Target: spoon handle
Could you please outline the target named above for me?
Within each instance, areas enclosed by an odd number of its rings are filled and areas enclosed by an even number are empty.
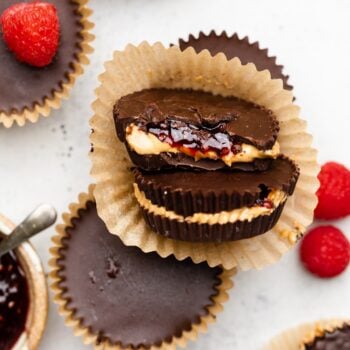
[[[57,215],[56,210],[50,205],[46,204],[42,204],[37,207],[34,211],[25,218],[23,222],[14,229],[10,235],[4,237],[0,244],[0,257],[9,251],[16,248],[22,243],[45,229],[52,225],[56,221]]]

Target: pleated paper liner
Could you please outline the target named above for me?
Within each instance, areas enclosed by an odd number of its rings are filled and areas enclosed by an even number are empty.
[[[341,327],[344,323],[348,323],[350,320],[332,319],[334,320],[324,320],[312,323],[303,324],[285,331],[273,338],[264,348],[264,350],[305,350],[305,347],[301,345],[306,341],[312,340],[321,330],[332,330],[338,327]]]
[[[66,228],[72,227],[72,219],[79,217],[78,210],[86,208],[87,203],[95,200],[93,194],[94,190],[94,186],[90,185],[88,193],[81,193],[78,198],[78,202],[70,204],[69,208],[69,212],[63,214],[63,224],[56,226],[56,234],[53,238],[53,246],[50,250],[52,257],[49,263],[51,269],[50,276],[53,282],[51,286],[54,296],[55,303],[59,305],[59,314],[64,317],[66,325],[73,328],[75,336],[81,336],[85,344],[93,344],[95,350],[103,349],[108,350],[131,350],[131,347],[126,348],[119,345],[112,344],[107,341],[100,342],[97,334],[92,333],[91,329],[83,327],[80,320],[75,317],[75,310],[70,309],[68,305],[69,301],[64,298],[64,292],[60,287],[61,278],[59,273],[61,268],[57,262],[62,258],[60,251],[63,246],[63,239],[67,237]],[[180,337],[173,337],[170,342],[164,342],[158,346],[153,346],[148,350],[174,350],[178,346],[185,347],[189,340],[195,341],[200,333],[206,333],[208,325],[216,321],[216,317],[223,309],[222,305],[228,298],[228,290],[232,288],[233,284],[230,278],[235,274],[235,270],[223,270],[223,271],[219,276],[220,284],[215,286],[217,293],[212,299],[212,305],[207,308],[208,312],[206,316],[201,317],[198,324],[193,324],[189,331],[183,331]],[[136,347],[140,350],[146,350],[142,347]]]
[[[283,73],[284,66],[277,64],[277,58],[274,56],[270,56],[267,48],[263,49],[260,46],[259,42],[251,42],[247,36],[240,38],[236,32],[230,36],[224,30],[221,34],[217,34],[213,29],[208,35],[201,31],[196,37],[192,34],[189,35],[188,39],[179,39],[178,45],[182,51],[189,47],[193,47],[197,53],[205,49],[207,49],[213,56],[220,52],[224,53],[229,60],[237,56],[241,60],[242,64],[254,63],[259,71],[265,70],[265,69],[269,70],[272,78],[275,79],[282,79],[285,90],[293,90],[293,87],[288,83],[289,77]]]
[[[81,16],[80,22],[82,29],[80,32],[82,38],[80,43],[78,44],[81,50],[76,56],[76,59],[71,64],[73,67],[73,71],[68,74],[67,82],[62,82],[60,89],[53,92],[51,97],[46,96],[42,102],[35,102],[33,108],[26,107],[22,111],[9,113],[0,112],[0,125],[2,125],[6,128],[9,128],[16,124],[19,126],[23,126],[28,122],[35,123],[39,120],[40,116],[48,117],[53,109],[59,109],[63,99],[68,99],[71,90],[78,76],[82,75],[84,71],[83,66],[89,64],[88,54],[94,52],[89,42],[93,41],[94,37],[90,32],[94,25],[88,19],[93,12],[86,6],[89,0],[71,0],[79,5],[78,11]]]
[[[105,64],[106,71],[99,77],[101,84],[96,91],[98,99],[92,104],[95,114],[89,123],[94,132],[90,135],[93,150],[91,154],[92,166],[91,174],[96,180],[95,196],[99,215],[103,220],[111,233],[118,235],[126,245],[139,247],[145,252],[157,251],[163,258],[172,254],[180,261],[190,256],[195,263],[207,261],[210,266],[222,265],[227,269],[237,267],[243,270],[260,269],[279,260],[284,253],[294,246],[313,219],[313,212],[317,202],[316,191],[319,184],[317,178],[319,167],[316,160],[317,151],[311,147],[312,137],[306,130],[306,122],[299,117],[299,107],[292,103],[292,93],[283,89],[281,80],[272,80],[267,70],[258,72],[254,64],[242,65],[238,58],[228,61],[222,52],[213,58],[206,49],[197,55],[191,47],[182,52],[178,47],[165,48],[160,42],[152,45],[145,42],[136,47],[129,44],[124,51],[114,53],[113,59]],[[233,95],[261,105],[273,111],[280,123],[280,131],[278,139],[282,153],[295,161],[300,168],[300,177],[293,196],[288,199],[280,220],[274,228],[263,235],[249,239],[233,242],[217,243],[189,243],[165,238],[153,232],[145,222],[140,209],[133,194],[133,177],[130,170],[131,164],[124,145],[117,139],[113,118],[113,106],[120,97],[133,92],[153,87],[176,88],[190,88],[225,95]]]

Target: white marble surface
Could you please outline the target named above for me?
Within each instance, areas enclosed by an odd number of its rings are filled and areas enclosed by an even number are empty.
[[[294,86],[298,104],[302,105],[302,116],[309,121],[309,127],[315,138],[315,146],[320,149],[321,162],[331,159],[341,161],[350,166],[349,151],[350,118],[348,105],[350,72],[348,66],[350,56],[349,23],[350,2],[346,0],[293,1],[267,0],[215,0],[91,0],[91,6],[94,10],[93,20],[96,24],[94,31],[97,36],[94,46],[96,50],[84,76],[79,79],[69,100],[63,103],[62,109],[53,113],[50,118],[41,120],[38,124],[7,130],[0,128],[0,211],[18,223],[39,202],[51,202],[61,212],[65,210],[69,202],[74,201],[78,193],[85,190],[90,182],[89,171],[90,164],[87,155],[89,148],[89,132],[88,121],[91,115],[90,104],[94,99],[93,91],[97,84],[97,75],[103,71],[103,62],[111,57],[112,50],[121,49],[128,43],[138,43],[145,39],[151,42],[160,40],[166,44],[201,30],[224,29],[231,33],[236,31],[262,43],[284,64]],[[193,350],[231,349],[246,350],[257,350],[271,337],[281,330],[299,323],[325,317],[350,316],[349,290],[350,286],[350,270],[334,280],[325,281],[315,278],[304,272],[299,263],[296,249],[276,265],[259,272],[255,271],[239,274],[234,281],[236,285],[230,294],[231,298],[216,325],[210,326],[210,332],[188,347]],[[71,350],[88,349],[64,325],[52,303],[47,330],[41,346],[42,350]],[[48,250],[53,229],[33,240],[45,264],[49,257]],[[335,223],[350,234],[350,219]]]

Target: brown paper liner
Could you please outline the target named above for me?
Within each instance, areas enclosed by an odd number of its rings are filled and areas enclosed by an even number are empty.
[[[269,71],[258,72],[254,64],[242,65],[237,57],[228,62],[223,53],[212,57],[206,49],[197,55],[191,47],[182,52],[177,47],[165,48],[160,42],[152,45],[145,42],[137,47],[130,45],[122,52],[115,52],[113,59],[105,64],[106,71],[100,77],[101,86],[96,90],[97,100],[92,104],[95,114],[90,122],[93,132],[91,136],[94,151],[91,153],[92,167],[91,173],[97,183],[95,191],[98,212],[111,233],[118,235],[126,245],[138,246],[145,252],[157,251],[163,258],[172,254],[180,261],[190,256],[195,263],[207,261],[210,266],[222,265],[227,269],[237,267],[243,270],[258,269],[275,262],[292,247],[313,219],[313,212],[317,202],[316,191],[319,184],[317,178],[319,167],[316,160],[316,150],[311,148],[312,136],[306,132],[306,122],[299,118],[299,107],[292,103],[292,93],[282,89],[282,80],[271,80]],[[198,89],[224,95],[233,95],[261,105],[273,111],[280,123],[280,131],[278,139],[282,153],[294,160],[300,168],[300,177],[293,196],[288,201],[277,225],[264,235],[245,240],[226,243],[191,243],[167,239],[151,231],[143,219],[141,211],[133,194],[133,177],[129,169],[131,164],[124,146],[116,137],[112,111],[115,103],[122,96],[140,90],[154,87]]]
[[[60,251],[63,246],[62,240],[67,237],[66,228],[72,226],[72,219],[78,217],[78,213],[79,209],[84,209],[89,201],[95,201],[94,194],[94,186],[90,185],[88,193],[81,193],[78,198],[78,202],[69,205],[69,212],[62,214],[63,224],[56,225],[56,235],[52,238],[53,246],[50,250],[52,258],[49,262],[51,269],[50,276],[53,282],[51,288],[54,294],[54,302],[59,305],[59,313],[65,320],[66,325],[73,328],[75,336],[82,336],[84,344],[93,344],[95,350],[107,349],[110,350],[131,350],[132,348],[127,348],[112,344],[107,341],[101,343],[97,342],[98,334],[93,334],[90,329],[82,326],[79,319],[75,319],[75,312],[68,307],[68,301],[63,296],[63,291],[60,287],[60,283],[61,279],[59,275],[60,268],[58,261],[61,257]],[[221,283],[215,287],[219,293],[212,298],[213,304],[208,309],[208,314],[200,319],[199,324],[193,324],[190,331],[184,331],[180,337],[173,337],[170,342],[164,342],[159,346],[153,346],[147,350],[175,350],[177,346],[185,347],[189,340],[195,341],[200,333],[206,333],[208,325],[216,321],[216,317],[223,309],[222,304],[228,300],[228,290],[234,286],[230,278],[235,274],[235,270],[224,270],[224,269],[220,276]],[[140,346],[139,350],[146,350]]]
[[[312,323],[304,324],[290,329],[283,332],[272,339],[264,348],[264,350],[305,350],[305,346],[303,346],[303,343],[313,339],[316,336],[325,330],[333,330],[338,327],[342,326],[345,323],[349,323],[350,320],[332,319],[334,320],[324,320]]]
[[[9,128],[16,124],[22,127],[28,122],[35,123],[39,120],[40,116],[48,117],[53,109],[59,109],[63,99],[68,99],[71,90],[78,76],[82,75],[84,71],[83,66],[89,64],[88,54],[92,53],[94,49],[90,46],[90,42],[94,40],[94,36],[90,32],[94,25],[87,19],[91,16],[92,12],[86,5],[89,0],[72,0],[80,6],[78,10],[82,17],[79,23],[82,25],[82,29],[80,33],[83,39],[79,44],[81,51],[77,54],[77,58],[72,64],[74,68],[73,72],[69,73],[67,82],[62,84],[61,89],[53,92],[52,96],[45,98],[42,103],[35,103],[34,108],[26,108],[22,111],[9,114],[0,111],[0,125],[2,124],[5,128]]]

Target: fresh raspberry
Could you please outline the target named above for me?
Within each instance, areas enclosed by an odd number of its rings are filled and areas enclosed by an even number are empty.
[[[319,201],[315,211],[315,217],[321,219],[335,219],[350,215],[350,171],[344,166],[335,162],[328,162],[322,166],[321,170],[318,177],[320,181],[320,187],[317,193]]]
[[[349,242],[345,236],[340,230],[333,226],[319,226],[308,233],[303,240],[300,247],[300,258],[306,268],[311,272],[320,277],[327,278],[336,276],[345,270],[349,263],[350,257],[350,246]]]
[[[15,55],[18,60],[37,67],[43,67],[49,65],[52,61],[57,51],[59,43],[59,21],[55,5],[43,2],[33,2],[31,3],[18,3],[11,6],[4,11],[0,18],[0,24],[2,28],[3,37],[8,47]]]

